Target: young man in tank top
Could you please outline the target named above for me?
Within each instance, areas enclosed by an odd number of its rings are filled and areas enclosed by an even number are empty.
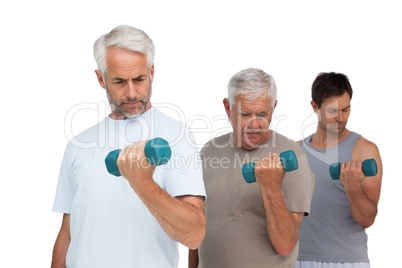
[[[311,215],[302,222],[300,232],[300,249],[296,267],[304,268],[317,267],[325,268],[336,267],[370,267],[367,249],[367,236],[365,230],[373,224],[377,213],[377,206],[379,201],[382,176],[382,165],[379,151],[376,145],[356,133],[349,131],[346,126],[351,109],[351,100],[353,91],[346,75],[338,73],[320,73],[312,84],[312,107],[318,118],[318,126],[316,132],[299,143],[307,155],[311,168],[315,175],[315,189],[311,206]],[[377,176],[366,177],[362,169],[362,161],[372,158],[376,160],[378,170]],[[339,180],[333,180],[330,175],[329,166],[336,162],[341,162]]]

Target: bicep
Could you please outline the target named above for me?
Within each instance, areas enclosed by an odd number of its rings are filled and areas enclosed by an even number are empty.
[[[366,177],[362,182],[362,188],[367,197],[377,204],[379,200],[380,196],[383,169],[382,166],[382,162],[379,151],[376,145],[368,140],[362,139],[360,143],[356,143],[356,145],[353,151],[353,159],[359,160],[374,159],[377,165],[377,175],[370,177]]]
[[[200,211],[203,213],[204,213],[204,197],[202,196],[184,195],[182,196],[176,196],[175,198],[180,201],[187,203],[194,206],[195,207]]]
[[[377,164],[377,175],[370,177],[366,177],[362,182],[362,188],[367,197],[371,199],[377,205],[379,201],[381,188],[382,178],[382,164],[380,156],[378,155],[370,158],[374,158]]]

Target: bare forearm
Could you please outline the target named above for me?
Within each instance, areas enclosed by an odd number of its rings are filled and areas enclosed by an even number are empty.
[[[65,268],[66,266],[66,257],[70,242],[71,238],[70,231],[70,214],[63,214],[63,219],[61,228],[58,235],[54,246],[51,267],[54,268]]]
[[[367,197],[362,189],[358,190],[352,191],[346,191],[350,206],[351,213],[354,220],[362,226],[362,228],[367,228],[371,226],[374,222],[375,218],[377,214],[377,207],[376,203]]]
[[[175,198],[172,197],[168,194],[153,181],[149,181],[146,185],[142,185],[139,187],[132,187],[150,211],[158,221],[167,234],[173,239],[192,249],[198,248],[204,238],[205,232],[206,221],[203,210],[203,202],[202,197],[186,197],[186,196]],[[195,205],[185,202],[186,198],[195,198],[200,199],[200,205],[202,209],[197,208]]]
[[[266,215],[266,219],[267,231],[271,242],[275,249],[279,255],[284,256],[290,253],[294,248],[298,240],[299,236],[299,226],[294,217],[287,207],[284,200],[283,195],[280,189],[274,191],[262,191],[263,202],[265,210]]]
[[[69,238],[65,237],[59,235],[57,239],[54,247],[53,252],[51,267],[54,268],[65,268],[66,266],[66,257],[70,241]]]

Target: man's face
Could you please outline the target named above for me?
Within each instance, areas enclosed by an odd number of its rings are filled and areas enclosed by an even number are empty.
[[[148,68],[146,55],[142,53],[138,53],[115,47],[108,47],[106,55],[106,60],[108,69],[104,76],[98,71],[96,72],[100,85],[106,89],[109,102],[112,108],[112,112],[111,117],[116,119],[127,118],[133,118],[145,112],[152,107],[150,100],[152,89],[152,82],[154,71],[154,67]]]
[[[313,110],[317,113],[318,117],[318,123],[320,128],[332,134],[337,135],[341,134],[345,130],[349,115],[350,115],[350,95],[346,92],[341,96],[335,96],[326,98],[319,109],[316,104],[312,101]]]
[[[273,108],[271,107],[272,98],[267,96],[262,96],[251,102],[245,95],[240,95],[235,98],[235,104],[230,108],[228,99],[224,100],[225,109],[227,113],[234,132],[233,142],[235,146],[240,146],[248,150],[252,150],[267,140],[271,134],[271,130],[268,129],[272,119]]]

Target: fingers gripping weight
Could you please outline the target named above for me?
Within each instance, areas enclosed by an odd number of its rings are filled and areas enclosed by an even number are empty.
[[[298,162],[295,154],[293,150],[289,150],[289,151],[282,152],[280,155],[281,162],[283,167],[286,172],[289,172],[298,169]],[[254,170],[255,163],[254,162],[250,162],[245,164],[242,166],[242,173],[244,178],[247,183],[252,183],[256,181]]]
[[[363,173],[364,173],[366,177],[373,176],[375,176],[377,173],[377,165],[375,160],[373,159],[367,159],[363,161],[362,167]],[[335,163],[331,165],[330,166],[330,174],[332,179],[335,180],[339,180],[340,170],[341,163]]]
[[[149,163],[155,166],[166,164],[169,160],[171,156],[171,150],[168,142],[161,138],[155,138],[148,141],[144,148],[145,155]],[[116,162],[118,157],[121,150],[119,149],[110,152],[106,157],[105,160],[106,167],[109,173],[116,176],[121,176]]]

